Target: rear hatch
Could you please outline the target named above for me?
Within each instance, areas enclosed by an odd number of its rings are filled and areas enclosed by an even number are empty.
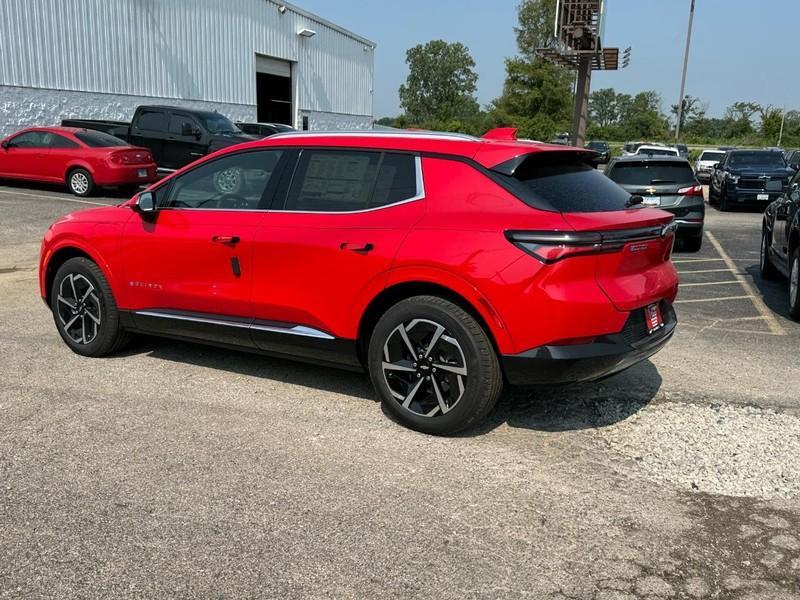
[[[670,259],[674,240],[673,215],[661,210],[630,203],[631,195],[591,165],[588,153],[573,150],[561,152],[539,152],[516,158],[493,168],[512,192],[525,203],[536,209],[559,212],[574,232],[560,232],[565,240],[558,241],[558,231],[551,241],[546,238],[554,232],[542,236],[534,243],[559,244],[562,249],[576,248],[581,255],[594,255],[596,282],[617,309],[627,312],[663,300],[672,300],[677,290],[677,276]],[[568,255],[561,253],[556,260]],[[534,235],[543,232],[527,232]]]
[[[616,162],[609,171],[608,176],[629,194],[642,197],[644,205],[666,208],[675,207],[687,195],[702,194],[702,190],[693,189],[699,185],[688,162],[672,160],[654,160],[632,161],[625,160]]]

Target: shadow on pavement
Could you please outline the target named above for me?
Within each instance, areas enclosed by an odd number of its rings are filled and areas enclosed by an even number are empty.
[[[563,386],[531,387],[506,387],[494,412],[479,427],[462,432],[459,437],[481,436],[505,423],[512,427],[544,431],[565,431],[604,427],[626,419],[640,410],[654,398],[662,383],[658,370],[650,361],[646,361],[604,381]],[[141,336],[129,349],[117,356],[144,354],[155,358],[303,386],[373,401],[377,400],[368,377],[364,374],[199,344]]]
[[[13,180],[0,179],[0,185],[5,187],[34,192],[41,192],[60,193],[70,198],[79,198],[69,192],[66,185],[52,184],[36,182]],[[132,188],[104,188],[99,188],[91,195],[84,199],[89,200],[95,198],[102,199],[104,198],[126,200],[132,197],[139,190]]]
[[[760,274],[760,269],[758,264],[748,266],[744,269],[747,274],[768,308],[777,314],[788,319],[790,318],[788,312],[788,282],[784,279],[779,279],[776,281],[768,281],[763,279]]]

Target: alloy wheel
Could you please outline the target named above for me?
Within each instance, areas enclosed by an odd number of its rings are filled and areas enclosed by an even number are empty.
[[[77,194],[84,194],[88,191],[89,187],[89,180],[87,176],[79,171],[74,173],[70,177],[70,184],[73,191]]]
[[[789,279],[789,292],[790,306],[797,306],[798,302],[798,294],[800,290],[800,258],[796,258],[793,262]]]
[[[389,335],[383,347],[382,371],[389,391],[402,408],[419,416],[430,417],[440,416],[452,410],[464,395],[468,375],[465,355],[458,341],[443,325],[428,319],[414,319],[409,322],[398,325]]]
[[[233,167],[219,172],[216,176],[216,183],[219,193],[233,193],[239,190],[241,174],[239,169]]]
[[[86,345],[91,343],[97,337],[100,327],[102,318],[100,301],[94,285],[84,275],[77,273],[70,273],[61,280],[56,300],[58,318],[65,334],[77,344]]]
[[[762,231],[761,251],[760,256],[760,268],[762,273],[764,272],[766,263],[767,247],[767,240],[766,231]]]

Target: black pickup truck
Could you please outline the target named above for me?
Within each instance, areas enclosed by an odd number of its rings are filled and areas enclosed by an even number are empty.
[[[130,123],[117,121],[62,119],[61,126],[82,128],[102,131],[127,141],[134,145],[150,149],[158,166],[163,169],[177,169],[205,155],[225,147],[256,139],[257,136],[246,135],[226,117],[218,113],[167,106],[138,106]]]

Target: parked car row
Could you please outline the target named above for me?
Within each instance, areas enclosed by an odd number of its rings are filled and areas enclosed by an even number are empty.
[[[88,196],[98,187],[129,187],[133,189],[156,180],[161,173],[182,167],[208,154],[229,146],[265,137],[279,132],[294,131],[291,126],[272,123],[239,123],[248,134],[220,113],[165,106],[139,106],[131,122],[72,119],[63,119],[60,127],[31,127],[15,133],[0,141],[0,178],[16,179],[65,184],[71,192],[79,196]]]

